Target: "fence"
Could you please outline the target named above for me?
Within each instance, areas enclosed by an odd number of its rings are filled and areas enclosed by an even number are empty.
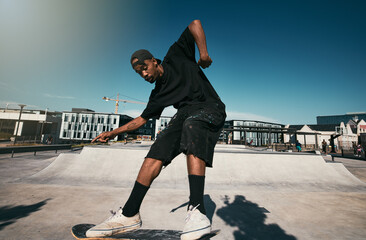
[[[60,144],[56,145],[51,145],[31,146],[21,146],[1,147],[0,150],[0,154],[5,154],[10,153],[12,154],[12,158],[15,153],[28,152],[34,152],[34,154],[35,156],[37,152],[42,151],[46,151],[55,150],[57,154],[58,149],[59,150],[71,149],[72,144]]]

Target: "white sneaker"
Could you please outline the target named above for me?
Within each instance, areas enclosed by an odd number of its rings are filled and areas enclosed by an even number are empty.
[[[196,208],[199,206],[193,207],[194,206],[189,206],[188,213],[186,219],[186,223],[183,229],[181,236],[181,240],[189,240],[198,239],[203,236],[203,235],[208,234],[211,232],[211,227],[210,220]]]
[[[133,230],[140,228],[142,224],[141,218],[139,213],[132,217],[125,217],[122,213],[122,208],[121,208],[116,212],[111,211],[113,215],[106,220],[100,224],[93,227],[86,232],[86,237],[98,237],[111,236],[116,234]]]

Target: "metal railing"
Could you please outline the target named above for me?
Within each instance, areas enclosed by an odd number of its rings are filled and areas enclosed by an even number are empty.
[[[13,155],[10,157],[13,157],[15,153],[30,152],[34,152],[34,154],[35,156],[37,152],[42,151],[48,151],[55,150],[57,154],[58,149],[59,150],[71,149],[72,144],[57,144],[53,145],[49,145],[29,146],[19,146],[1,147],[0,150],[0,154],[6,154],[10,153]]]

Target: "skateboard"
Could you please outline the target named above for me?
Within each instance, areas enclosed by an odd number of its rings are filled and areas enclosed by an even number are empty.
[[[142,240],[146,239],[153,240],[180,240],[181,231],[173,230],[149,229],[140,229],[114,235],[113,237],[99,237],[87,238],[85,234],[87,230],[96,225],[92,224],[79,224],[74,226],[73,225],[71,232],[74,237],[79,240]],[[221,230],[214,230],[207,234],[203,236],[198,240],[206,240],[211,238],[219,234]]]

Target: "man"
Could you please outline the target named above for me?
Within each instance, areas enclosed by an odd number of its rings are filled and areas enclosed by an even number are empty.
[[[322,150],[325,155],[327,154],[326,150],[327,144],[325,140],[326,139],[323,139],[322,144]]]
[[[301,147],[301,144],[297,139],[296,143],[296,147],[299,153],[300,152],[302,151]]]
[[[183,152],[187,157],[187,163],[190,194],[187,219],[180,239],[197,239],[211,231],[211,224],[205,213],[203,198],[205,181],[205,167],[212,167],[214,147],[218,139],[226,117],[225,106],[222,102],[200,67],[205,68],[209,67],[212,61],[207,51],[206,39],[200,20],[194,20],[185,30],[177,41],[169,49],[163,62],[153,57],[151,53],[146,50],[139,50],[132,54],[131,64],[134,70],[149,83],[155,83],[155,87],[152,91],[146,108],[141,115],[125,125],[110,132],[105,132],[96,137],[93,141],[105,142],[119,134],[137,129],[142,126],[151,118],[159,118],[164,108],[171,105],[179,109],[166,128],[160,133],[143,162],[131,194],[124,207],[119,209],[114,215],[102,223],[94,227],[87,232],[87,237],[109,236],[114,234],[139,228],[141,224],[139,209],[145,195],[154,179],[158,176],[163,166],[167,166],[176,156]],[[195,56],[195,42],[199,50],[200,58],[196,63]]]

